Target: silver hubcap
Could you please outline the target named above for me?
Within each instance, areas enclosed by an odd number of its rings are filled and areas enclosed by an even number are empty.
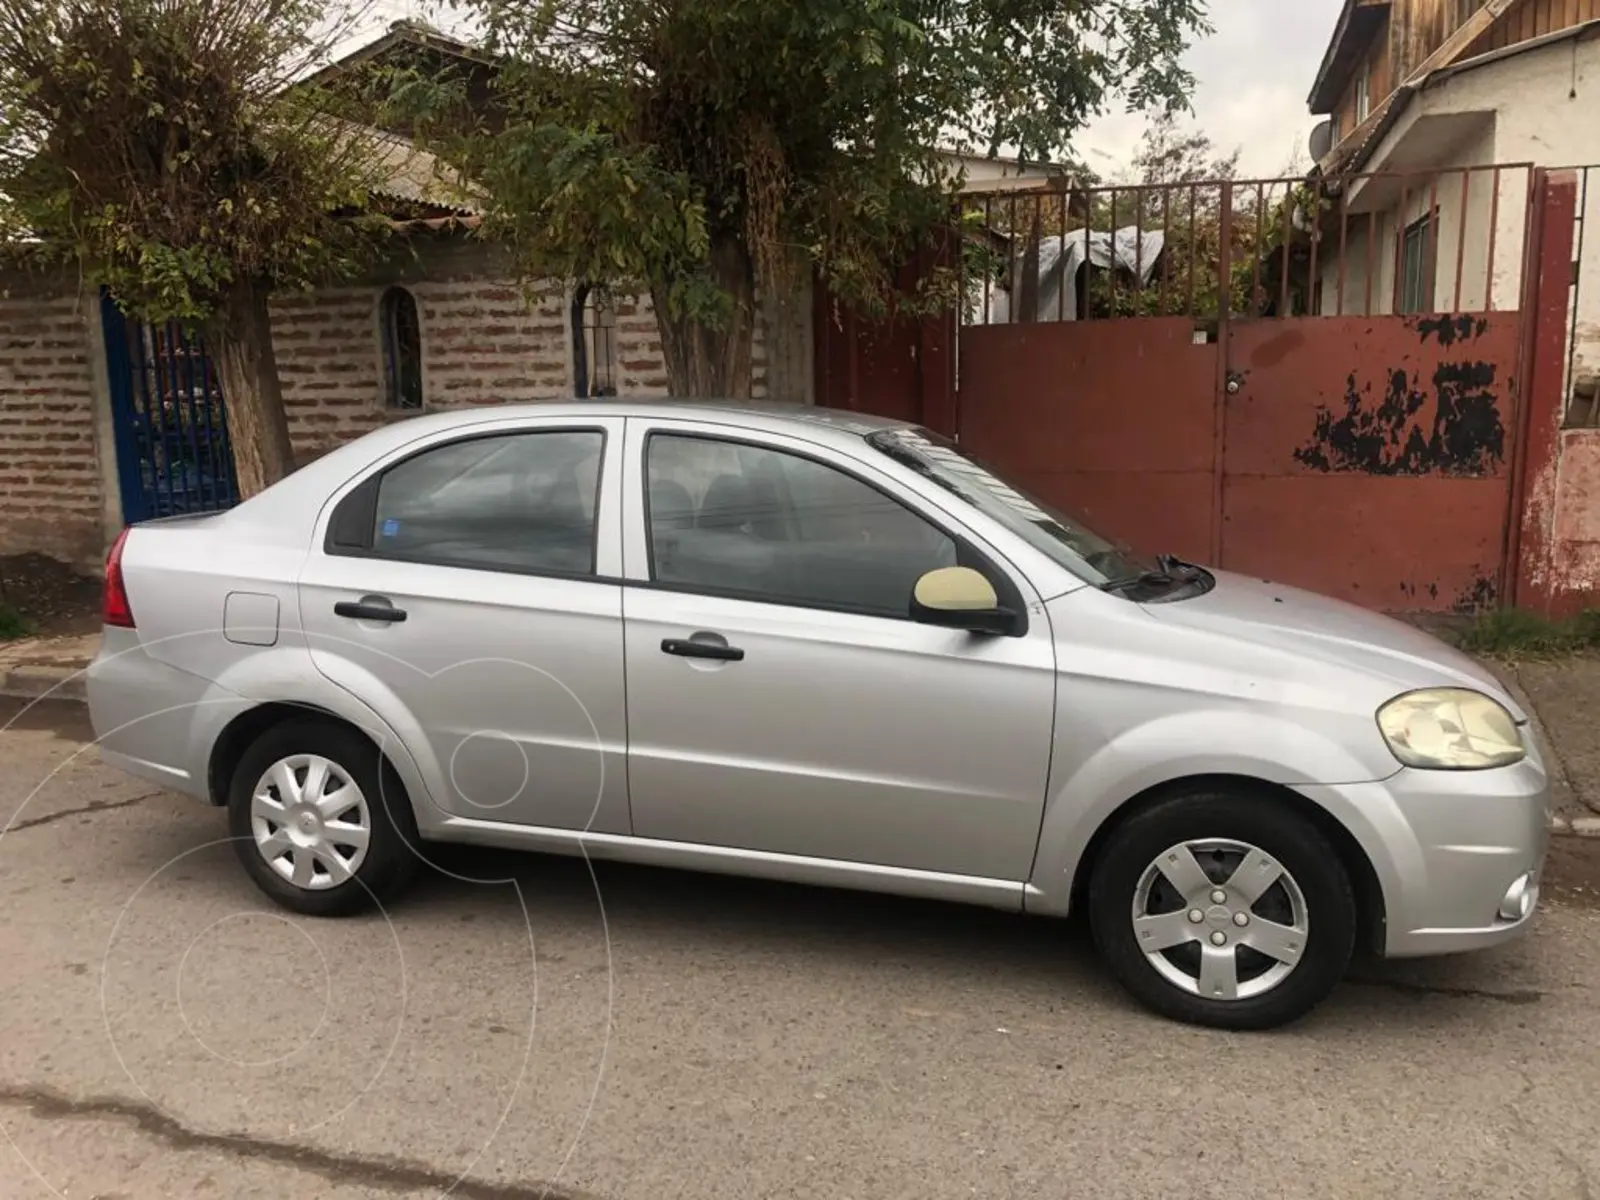
[[[366,855],[371,831],[368,803],[357,784],[338,764],[317,754],[299,754],[280,759],[262,775],[251,796],[251,824],[256,847],[273,870],[296,886],[309,890],[325,890],[346,882],[359,869]]]
[[[1146,868],[1135,892],[1131,915],[1135,936],[1149,963],[1168,981],[1190,993],[1217,1000],[1239,1000],[1259,996],[1280,985],[1298,966],[1310,930],[1303,891],[1282,864],[1253,845],[1228,839],[1202,839],[1173,845]]]

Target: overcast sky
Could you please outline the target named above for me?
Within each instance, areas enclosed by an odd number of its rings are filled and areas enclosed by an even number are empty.
[[[1343,0],[1210,0],[1210,21],[1217,32],[1193,46],[1186,59],[1199,84],[1193,99],[1194,121],[1223,152],[1242,147],[1241,171],[1251,176],[1276,176],[1287,167],[1298,149],[1304,161],[1306,139],[1314,124],[1305,102]],[[1144,125],[1144,118],[1119,112],[1099,119],[1075,139],[1075,153],[1100,175],[1111,179],[1122,175]]]
[[[1197,78],[1193,121],[1225,153],[1237,146],[1242,149],[1241,170],[1247,175],[1270,177],[1285,173],[1298,150],[1303,166],[1309,165],[1305,147],[1313,122],[1305,102],[1343,0],[1209,0],[1209,18],[1216,32],[1191,48],[1186,60]],[[1081,132],[1073,144],[1077,156],[1108,180],[1123,176],[1145,123],[1144,117],[1118,111],[1103,117]],[[366,0],[365,16],[350,44],[357,45],[382,32],[388,23],[402,16],[450,29],[460,18],[437,0]]]

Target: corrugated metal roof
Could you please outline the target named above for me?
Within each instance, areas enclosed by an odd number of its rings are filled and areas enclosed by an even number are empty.
[[[440,161],[436,156],[395,135],[373,130],[372,134],[382,180],[370,189],[375,196],[431,206],[466,215],[478,214],[482,209],[471,189],[462,182],[458,172]]]

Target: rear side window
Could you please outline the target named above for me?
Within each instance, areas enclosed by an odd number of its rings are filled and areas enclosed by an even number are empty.
[[[365,547],[355,550],[380,557],[471,568],[535,574],[582,575],[594,574],[597,501],[604,434],[597,430],[559,430],[473,438],[429,449],[392,467],[377,480],[375,494],[365,498],[372,515]],[[363,487],[342,503],[334,525],[339,527],[348,503],[359,520]]]

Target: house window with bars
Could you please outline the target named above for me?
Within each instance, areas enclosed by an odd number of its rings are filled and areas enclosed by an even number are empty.
[[[1435,248],[1432,228],[1435,218],[1434,214],[1427,214],[1406,227],[1403,233],[1400,257],[1399,311],[1406,314],[1432,312],[1434,307]]]
[[[582,284],[574,293],[572,307],[575,393],[579,398],[617,396],[615,309],[605,288]]]
[[[415,298],[403,287],[391,287],[382,296],[379,307],[379,320],[384,378],[384,400],[387,408],[398,410],[420,410],[423,404],[421,336],[419,316]]]

